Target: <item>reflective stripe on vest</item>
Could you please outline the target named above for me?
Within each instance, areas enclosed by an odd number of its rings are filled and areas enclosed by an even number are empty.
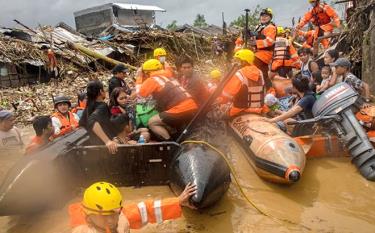
[[[288,60],[290,59],[289,46],[290,46],[289,43],[288,39],[279,37],[276,39],[274,50],[273,60]]]
[[[168,79],[167,77],[161,76],[155,76],[151,78],[153,79],[161,86],[161,90],[157,92],[154,93],[153,96],[157,103],[157,107],[158,111],[164,111],[169,109],[189,98],[191,98],[191,96],[180,84],[176,79]]]
[[[142,223],[143,226],[147,224],[148,223],[148,219],[147,210],[146,206],[144,202],[141,202],[137,204],[140,214]]]
[[[159,224],[161,224],[163,221],[162,211],[161,206],[162,206],[161,204],[161,200],[158,200],[154,201],[154,211],[156,222]]]
[[[259,73],[260,79],[256,82],[249,79],[245,77],[241,71],[242,70],[238,70],[235,75],[238,77],[242,84],[246,86],[247,88],[247,101],[246,106],[249,108],[259,108],[263,106],[264,96],[265,93],[263,73],[260,70]],[[252,83],[252,85],[249,84]],[[240,106],[243,107],[245,106]]]

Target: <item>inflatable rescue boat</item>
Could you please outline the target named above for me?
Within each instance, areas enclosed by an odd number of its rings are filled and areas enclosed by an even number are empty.
[[[261,116],[254,114],[249,114],[236,117],[229,124],[230,128],[234,136],[245,151],[250,162],[259,176],[269,181],[279,183],[295,183],[301,178],[305,165],[305,153],[301,146],[291,137],[279,129],[276,125],[263,120]]]
[[[107,148],[101,145],[95,146],[87,145],[88,135],[84,129],[79,129],[52,142],[35,154],[26,156],[19,161],[15,165],[8,173],[0,187],[0,216],[26,214],[54,208],[60,208],[91,184],[98,181],[107,181],[119,186],[171,185],[174,191],[178,193],[190,182],[197,185],[197,193],[189,201],[198,208],[202,208],[212,205],[220,199],[229,187],[230,181],[230,171],[224,159],[217,153],[204,145],[198,143],[190,144],[178,144],[174,142],[151,143],[132,145],[120,145],[116,155],[109,154]]]

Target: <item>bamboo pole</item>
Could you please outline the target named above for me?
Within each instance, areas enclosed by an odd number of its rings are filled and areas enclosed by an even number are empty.
[[[89,56],[97,59],[101,59],[111,64],[115,65],[122,64],[130,69],[135,70],[137,70],[137,68],[133,66],[116,60],[108,57],[97,52],[89,49],[79,44],[75,43],[67,42],[69,47],[70,47],[80,52]]]

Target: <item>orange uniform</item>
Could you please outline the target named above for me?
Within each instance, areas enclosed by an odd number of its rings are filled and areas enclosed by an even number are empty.
[[[253,65],[249,65],[244,67],[237,71],[224,88],[223,93],[224,100],[229,98],[233,103],[233,105],[229,112],[229,116],[233,117],[237,115],[242,112],[253,113],[257,113],[259,114],[266,111],[264,103],[264,97],[266,92],[264,79],[261,71],[257,67]]]
[[[305,39],[305,41],[303,45],[301,45],[305,48],[312,48],[313,46],[313,45],[315,38],[315,30],[311,30],[307,31],[298,30],[298,34],[299,36],[303,36]]]
[[[234,52],[236,52],[243,48],[243,44],[244,42],[242,38],[240,37],[238,37],[235,42],[235,45]]]
[[[257,27],[256,46],[257,50],[255,53],[256,58],[257,58],[266,64],[270,64],[272,60],[272,59],[274,44],[276,37],[277,30],[276,26],[272,23],[271,23],[267,25],[261,25]]]
[[[25,153],[26,155],[30,154],[35,151],[42,146],[46,144],[44,143],[43,139],[39,136],[34,136],[31,141],[29,145],[26,148]]]
[[[313,23],[316,26],[315,31],[315,38],[317,38],[324,35],[324,32],[331,33],[333,32],[334,26],[339,27],[340,27],[340,18],[339,18],[337,13],[332,7],[325,3],[321,4],[319,4],[308,11],[301,20],[296,29],[300,29],[309,22]],[[324,47],[327,48],[329,47],[329,42],[326,38],[320,41]]]
[[[272,72],[276,72],[279,68],[283,67],[300,68],[300,61],[296,50],[294,47],[287,38],[279,37],[277,37],[276,40],[275,45],[272,62],[271,69]]]
[[[68,117],[65,116],[59,112],[55,112],[52,116],[52,122],[54,129],[54,133],[53,137],[57,137],[62,136],[70,132],[75,128],[78,128],[79,126],[79,120],[77,115],[72,113],[73,112],[68,112]]]
[[[154,200],[149,200],[135,204],[130,204],[123,207],[120,217],[125,217],[128,221],[131,229],[139,229],[149,223],[161,223],[166,220],[175,219],[181,217],[182,212],[180,204],[178,198],[167,198],[169,199],[160,200],[152,201]],[[86,215],[83,208],[81,203],[76,203],[69,206],[70,224],[72,228],[87,224],[86,219]]]
[[[139,93],[140,96],[145,98],[152,95],[156,102],[159,112],[165,112],[173,114],[177,114],[199,109],[197,105],[188,92],[179,84],[177,80],[166,77],[167,72],[163,70],[157,71],[151,73],[150,77],[144,82],[140,88]]]
[[[137,70],[136,77],[136,92],[139,93],[140,88],[143,83],[145,80],[144,74],[143,73],[142,68],[140,68]],[[173,68],[169,63],[165,62],[164,63],[163,65],[164,69],[164,76],[168,78],[173,78],[175,77],[175,73]]]

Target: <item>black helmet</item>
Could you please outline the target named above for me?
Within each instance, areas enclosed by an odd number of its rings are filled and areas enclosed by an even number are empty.
[[[125,65],[121,64],[117,64],[112,70],[113,75],[114,74],[122,72],[127,72],[128,70],[128,69]]]
[[[62,103],[66,103],[70,106],[68,107],[71,107],[71,103],[69,98],[65,96],[58,96],[54,98],[54,106],[56,109],[57,104]]]

